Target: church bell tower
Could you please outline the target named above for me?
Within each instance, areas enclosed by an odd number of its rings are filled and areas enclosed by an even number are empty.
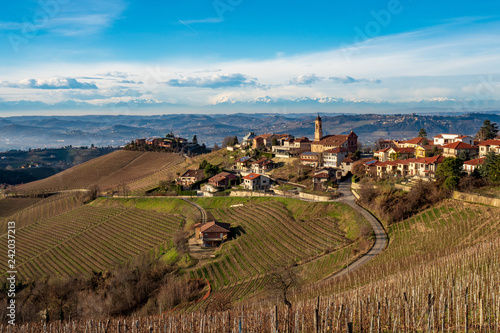
[[[323,138],[322,123],[321,117],[319,116],[319,112],[318,115],[315,121],[315,136],[314,141],[319,141]]]

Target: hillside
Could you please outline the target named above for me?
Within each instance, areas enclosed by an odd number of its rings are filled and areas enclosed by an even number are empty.
[[[146,152],[137,152],[120,150],[94,159],[78,165],[48,178],[15,187],[15,191],[27,193],[36,192],[45,192],[76,189],[86,189],[93,185],[98,185],[101,190],[107,190],[118,186],[122,184],[127,184],[159,172],[177,164],[185,159],[177,154]]]
[[[214,259],[204,262],[192,269],[189,273],[192,278],[204,277],[209,280],[217,297],[223,297],[233,302],[240,300],[262,290],[269,282],[269,274],[278,269],[293,266],[296,274],[301,276],[302,283],[310,283],[316,281],[345,266],[349,258],[353,259],[358,254],[366,251],[371,244],[370,240],[361,236],[362,230],[369,228],[367,222],[357,213],[346,205],[337,203],[308,203],[293,199],[262,199],[222,198],[220,199],[197,199],[196,202],[205,207],[209,207],[209,212],[220,222],[230,223],[233,230],[232,239],[216,251]],[[231,207],[231,205],[242,205],[237,207]],[[203,307],[202,303],[197,307]]]

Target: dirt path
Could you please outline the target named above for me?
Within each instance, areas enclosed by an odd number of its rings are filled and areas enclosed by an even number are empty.
[[[356,204],[355,199],[351,191],[351,178],[339,184],[339,190],[342,194],[340,201],[350,206],[362,215],[364,218],[368,220],[374,231],[375,237],[375,242],[370,251],[354,262],[350,264],[348,268],[346,268],[326,279],[331,279],[345,275],[365,264],[384,250],[387,244],[387,236],[385,230],[380,222],[376,218],[363,208]]]

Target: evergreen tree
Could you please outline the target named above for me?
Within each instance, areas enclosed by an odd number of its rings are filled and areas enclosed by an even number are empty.
[[[418,137],[425,138],[427,137],[427,133],[424,128],[421,128],[418,134]]]
[[[193,137],[192,142],[193,144],[197,144],[198,143],[196,133]]]
[[[491,121],[487,119],[483,123],[483,125],[477,133],[475,137],[476,140],[481,140],[481,141],[485,140],[494,139],[497,135],[499,130],[497,124],[495,123],[491,123]]]
[[[457,188],[461,177],[463,173],[462,169],[463,163],[461,159],[453,157],[448,157],[444,159],[443,163],[439,164],[436,172],[436,176],[441,179],[444,179],[444,188],[451,190]]]
[[[496,183],[500,182],[500,155],[497,155],[493,152],[491,152],[486,155],[485,163],[478,168],[480,176],[490,181],[488,182]]]

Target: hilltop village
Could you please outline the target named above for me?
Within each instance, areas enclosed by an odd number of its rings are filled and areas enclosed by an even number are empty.
[[[203,160],[198,169],[189,169],[180,174],[167,188],[177,187],[179,194],[188,192],[192,195],[203,196],[219,196],[228,195],[228,191],[254,191],[282,195],[326,195],[327,200],[335,197],[338,182],[354,174],[354,181],[364,178],[379,180],[390,179],[404,183],[419,180],[429,181],[437,179],[438,166],[445,162],[447,157],[460,160],[460,175],[477,173],[477,167],[484,163],[489,153],[498,154],[500,147],[500,139],[496,138],[496,125],[486,121],[481,131],[485,132],[475,139],[467,135],[442,133],[427,139],[427,134],[423,128],[417,137],[407,140],[396,140],[378,139],[375,149],[362,149],[357,135],[352,131],[347,134],[324,134],[321,116],[318,115],[314,121],[314,138],[296,137],[290,134],[261,134],[257,135],[253,132],[246,134],[240,142],[237,137],[229,137],[223,144],[233,162],[230,166],[212,165]],[[142,139],[136,140],[133,147],[145,147],[150,150],[174,148],[178,151],[193,151],[193,147],[204,150],[205,146],[199,146],[195,136],[192,142],[182,138],[176,138],[171,134],[164,139]],[[457,179],[449,187],[457,186]]]

